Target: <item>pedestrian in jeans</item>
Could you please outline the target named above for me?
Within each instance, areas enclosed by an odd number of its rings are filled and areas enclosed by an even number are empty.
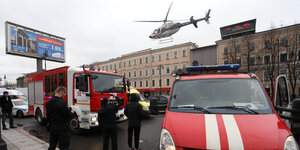
[[[2,124],[3,130],[8,130],[8,127],[7,129],[5,124],[6,118],[6,116],[7,114],[10,120],[9,122],[10,124],[10,128],[17,128],[14,126],[12,112],[13,105],[11,99],[12,98],[8,96],[8,92],[4,90],[3,95],[0,100],[0,104],[2,108]]]
[[[128,118],[128,145],[130,150],[135,150],[133,149],[141,150],[141,148],[139,148],[139,141],[141,126],[141,119],[143,118],[144,114],[143,109],[141,104],[139,104],[140,96],[134,93],[129,96],[129,103],[126,104],[124,113]],[[134,132],[134,135],[135,147],[132,147],[132,138]]]
[[[50,141],[48,150],[55,150],[58,142],[60,150],[68,150],[69,148],[70,143],[69,126],[69,121],[71,120],[72,116],[72,110],[69,109],[66,102],[62,99],[66,94],[67,91],[65,87],[61,86],[55,90],[55,94],[52,99],[49,100],[46,105],[46,108],[48,123],[50,131]]]

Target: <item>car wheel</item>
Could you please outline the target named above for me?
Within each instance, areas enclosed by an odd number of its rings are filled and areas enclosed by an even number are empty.
[[[25,116],[24,115],[23,112],[19,110],[18,112],[17,110],[17,118],[21,118]]]
[[[44,125],[45,124],[45,120],[42,116],[42,113],[40,109],[38,107],[35,114],[35,117],[37,121],[40,125]]]

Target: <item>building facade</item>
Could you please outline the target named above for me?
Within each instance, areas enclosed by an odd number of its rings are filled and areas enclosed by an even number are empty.
[[[203,47],[196,48],[191,50],[191,58],[192,66],[207,65],[216,65],[217,63],[217,45],[215,44],[213,45],[211,45]]]
[[[255,73],[261,80],[266,90],[272,98],[272,92],[275,82],[276,76],[283,74],[287,76],[289,82],[290,92],[291,95],[296,94],[296,96],[300,96],[300,84],[299,80],[300,66],[300,24],[296,24],[294,25],[278,28],[256,33],[251,32],[250,34],[239,34],[239,36],[235,36],[217,41],[216,40],[217,48],[217,64],[241,64],[241,71],[249,73]],[[292,88],[290,88],[294,86],[294,92]]]
[[[151,95],[168,95],[174,79],[171,74],[172,71],[180,68],[184,68],[191,65],[191,49],[198,48],[194,43],[188,42],[190,43],[186,43],[163,48],[155,49],[147,49],[123,55],[119,57],[108,60],[109,61],[96,62],[92,64],[96,70],[111,72],[116,72],[123,75],[130,80],[132,87],[136,89],[142,93],[147,97]]]

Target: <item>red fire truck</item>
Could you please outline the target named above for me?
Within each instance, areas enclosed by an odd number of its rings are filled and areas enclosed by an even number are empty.
[[[68,66],[63,67],[45,71],[33,73],[27,75],[28,81],[28,95],[29,113],[35,116],[39,124],[44,124],[46,116],[46,103],[53,97],[55,90],[58,86],[65,86],[67,89],[67,94],[63,100],[67,101],[68,106],[74,110],[73,118],[70,123],[71,131],[76,132],[82,128],[85,129],[89,129],[92,127],[100,126],[97,119],[97,112],[101,107],[100,100],[107,96],[111,100],[115,100],[115,96],[117,96],[125,101],[123,105],[117,114],[119,121],[127,119],[124,113],[124,108],[128,100],[127,97],[126,84],[124,76],[118,74],[101,71],[90,70],[86,70],[83,68],[72,68]]]

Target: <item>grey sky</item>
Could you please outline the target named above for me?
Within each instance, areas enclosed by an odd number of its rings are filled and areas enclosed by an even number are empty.
[[[294,0],[285,1],[281,0],[219,0],[173,0],[173,6],[170,12],[168,19],[189,19],[192,15],[195,18],[202,18],[207,10],[211,9],[211,17],[209,25],[204,22],[198,22],[199,29],[195,29],[192,25],[181,28],[179,32],[174,35],[174,42],[166,44],[161,44],[148,38],[154,29],[161,25],[161,23],[142,23],[132,22],[135,20],[162,20],[164,19],[171,0],[69,0],[0,0],[0,76],[2,79],[5,73],[9,82],[16,82],[15,79],[25,73],[36,71],[36,61],[35,59],[5,54],[5,20],[66,38],[66,63],[59,63],[47,61],[47,69],[68,65],[75,67],[84,64],[88,64],[97,61],[104,61],[117,56],[139,50],[150,48],[154,49],[167,46],[188,42],[194,42],[200,46],[204,46],[214,44],[216,40],[220,40],[220,27],[252,19],[257,19],[256,30],[257,32],[269,29],[272,24],[278,27],[300,23],[300,0]]]

